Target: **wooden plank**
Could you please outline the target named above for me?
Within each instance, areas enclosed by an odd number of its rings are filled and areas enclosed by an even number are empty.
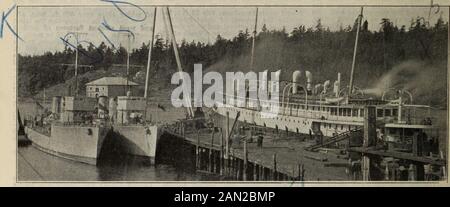
[[[425,157],[413,156],[412,154],[408,153],[392,151],[387,151],[377,150],[370,148],[357,147],[353,147],[348,149],[348,151],[368,154],[381,156],[386,157],[392,157],[400,159],[408,160],[418,162],[430,164],[434,165],[445,166],[445,160],[437,160]]]
[[[319,156],[308,155],[304,155],[304,157],[310,159],[319,161],[324,162],[328,160],[327,158]]]

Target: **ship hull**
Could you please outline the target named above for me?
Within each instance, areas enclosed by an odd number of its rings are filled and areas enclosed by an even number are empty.
[[[245,108],[235,107],[224,105],[225,106],[216,108],[215,112],[220,115],[226,118],[228,112],[230,119],[234,119],[239,111],[240,115],[238,121],[257,125],[280,130],[286,130],[297,133],[306,134],[316,134],[319,130],[324,137],[331,137],[348,131],[363,126],[363,122],[358,120],[359,121],[344,120],[340,121],[321,119],[320,115],[315,117],[312,115],[308,117],[295,116],[280,114],[273,116],[267,116],[256,110]]]
[[[156,149],[160,134],[158,130],[157,126],[126,125],[114,125],[113,130],[116,135],[120,137],[120,145],[122,146],[123,152],[134,156],[138,156],[150,161],[151,164],[155,164]]]
[[[32,144],[42,151],[60,157],[79,162],[96,165],[101,149],[101,147],[107,135],[108,129],[104,127],[93,127],[71,126],[57,126],[53,125],[51,128],[51,135],[49,136],[37,131],[37,130],[27,127],[26,130],[27,137],[31,140]]]
[[[36,148],[47,153],[63,158],[92,165],[97,165],[101,153],[104,147],[104,143],[106,139],[111,139],[110,135],[117,137],[119,141],[118,147],[125,153],[130,155],[142,157],[147,160],[152,164],[154,164],[156,152],[156,147],[159,135],[158,130],[156,126],[114,126],[113,128],[107,127],[62,126],[52,125],[51,130],[51,135],[47,135],[34,129],[27,127],[25,129],[27,136]]]

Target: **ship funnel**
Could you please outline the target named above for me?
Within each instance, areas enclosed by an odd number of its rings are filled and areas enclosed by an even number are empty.
[[[327,93],[331,83],[330,80],[326,80],[328,81],[325,81],[323,85],[323,89],[322,93],[325,93],[323,94]]]
[[[268,70],[264,70],[261,74],[261,77],[259,82],[258,80],[259,85],[258,90],[264,90],[268,91],[269,90],[268,87]]]
[[[320,90],[322,86],[322,84],[317,84],[314,86],[313,93],[314,94],[319,94],[321,90]]]
[[[293,94],[297,94],[298,89],[299,87],[299,83],[301,83],[301,71],[297,70],[293,72],[292,79],[293,77],[292,82],[293,82],[292,85],[292,92]]]
[[[306,79],[307,77],[306,87],[308,92],[312,90],[312,81],[313,77],[311,72],[307,71],[305,71]]]
[[[272,93],[276,92],[277,94],[279,91],[279,79],[281,76],[281,70],[279,70],[275,72],[273,76],[271,72],[270,91]],[[272,80],[276,77],[278,77],[278,81],[276,81]]]
[[[236,79],[235,82],[235,86],[236,102],[237,106],[242,107],[246,106],[245,105],[245,81],[240,80]]]
[[[342,74],[338,73],[337,79],[334,83],[334,85],[333,92],[334,92],[336,97],[339,97],[340,88],[341,80],[341,75]]]

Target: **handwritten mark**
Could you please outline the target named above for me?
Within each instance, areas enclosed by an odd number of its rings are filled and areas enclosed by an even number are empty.
[[[100,62],[103,61],[103,55],[101,52],[99,48],[98,48],[91,42],[83,40],[80,41],[73,32],[69,32],[64,37],[60,37],[60,39],[63,41],[64,45],[72,48],[76,50],[90,59],[93,60],[93,61],[88,64],[95,64]],[[92,45],[99,55],[99,57],[94,57],[82,50],[78,50],[78,47],[68,41],[71,36],[75,37],[77,45],[81,43],[86,43],[90,45]]]
[[[99,26],[98,30],[109,44],[112,46],[112,49],[116,49],[115,45],[113,43],[107,36],[100,28]]]
[[[126,32],[130,34],[132,34],[130,35],[134,38],[132,39],[135,39],[135,35],[134,34],[131,30],[125,29],[115,29],[110,26],[106,21],[104,18],[103,21],[101,24],[107,29],[113,32]]]
[[[132,37],[134,42],[135,38],[135,34],[130,30],[126,29],[115,29],[111,27],[105,19],[104,18],[102,23],[101,21],[101,26],[102,26],[108,30],[114,32],[122,32],[129,33]],[[108,43],[111,44],[112,48],[115,49],[116,49],[115,45],[114,44],[108,37],[100,27],[98,27],[98,30]]]
[[[142,8],[137,5],[126,1],[108,0],[100,0],[100,1],[112,3],[118,10],[120,12],[125,16],[130,19],[137,22],[141,22],[143,21],[147,18],[147,14],[146,13]],[[138,19],[140,18],[135,18],[129,15],[123,10],[119,4],[128,5],[136,8],[140,11],[141,11],[144,16],[145,17]]]
[[[438,14],[440,10],[440,5],[438,3],[434,3],[433,0],[431,0],[430,11],[431,14],[431,10],[434,8],[435,9],[434,14]]]
[[[24,41],[23,40],[11,26],[7,20],[8,17],[12,11],[16,8],[16,4],[14,4],[8,11],[5,15],[5,13],[3,10],[2,14],[2,18],[0,28],[0,39],[4,38],[3,37],[3,29],[5,24],[13,35],[22,41]]]

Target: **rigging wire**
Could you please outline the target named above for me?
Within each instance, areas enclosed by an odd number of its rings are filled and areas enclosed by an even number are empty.
[[[166,39],[165,37],[167,43],[170,42],[171,42],[171,38],[169,34],[167,21],[167,17],[165,11],[164,13],[164,9],[162,13],[161,11],[162,14],[164,26],[165,35]]]
[[[210,41],[211,32],[210,32],[195,18],[184,8],[183,9],[183,10],[197,25],[201,28],[208,33],[208,44],[212,43]]]

